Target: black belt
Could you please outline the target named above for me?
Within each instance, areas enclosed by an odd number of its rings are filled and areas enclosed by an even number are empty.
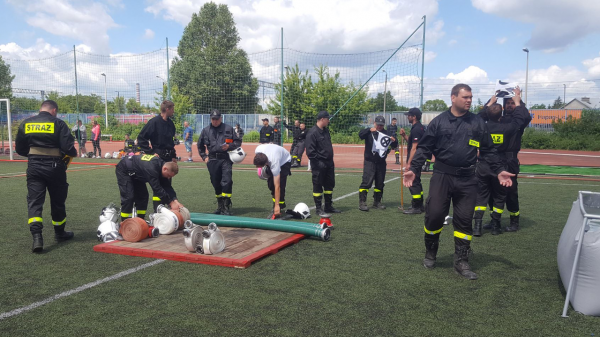
[[[229,154],[227,153],[209,153],[208,157],[211,159],[229,159]]]
[[[439,172],[451,175],[458,176],[471,176],[475,174],[476,165],[474,165],[467,167],[456,167],[448,165],[443,163],[438,160],[436,160],[434,164],[434,172]]]
[[[167,157],[171,155],[175,150],[173,149],[154,149],[154,152],[160,156],[163,157]]]
[[[517,158],[517,152],[502,152],[498,154],[502,155],[501,156],[507,159],[512,159]]]

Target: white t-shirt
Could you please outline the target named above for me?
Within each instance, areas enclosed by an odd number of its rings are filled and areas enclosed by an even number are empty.
[[[272,144],[263,144],[256,147],[255,153],[262,153],[266,155],[269,161],[271,171],[273,174],[273,176],[278,176],[281,170],[281,166],[291,161],[291,156],[289,152],[284,148],[278,145]]]

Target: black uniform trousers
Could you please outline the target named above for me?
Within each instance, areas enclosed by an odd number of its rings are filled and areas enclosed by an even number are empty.
[[[287,177],[291,174],[290,169],[291,171],[291,162],[288,162],[280,167],[280,198],[279,205],[285,204],[285,193],[287,181]],[[275,202],[275,191],[274,178],[271,174],[267,180],[268,187],[271,192],[273,198],[273,202]]]
[[[359,188],[359,192],[368,192],[368,191],[375,181],[374,193],[382,193],[385,183],[384,184],[387,164],[384,159],[379,162],[375,162],[364,160],[363,167],[363,171],[362,180],[361,184]]]
[[[508,189],[499,183],[498,176],[484,160],[477,163],[476,175],[478,182],[478,190],[476,202],[474,210],[474,219],[482,219],[485,211],[487,210],[486,204],[491,203],[492,218],[498,220],[500,219],[504,209]]]
[[[66,211],[65,202],[67,198],[69,185],[66,178],[66,165],[59,157],[38,158],[28,158],[27,177],[27,184],[28,222],[32,234],[42,233],[43,223],[42,213],[47,190],[50,197],[51,212],[52,222],[54,226],[59,226],[64,224],[66,220]]]
[[[507,165],[508,172],[516,174],[511,178],[512,182],[512,186],[508,188],[507,192],[506,201],[506,207],[509,212],[511,216],[516,216],[520,215],[520,211],[518,195],[518,175],[520,171],[520,163],[517,158],[513,158],[508,160]]]
[[[295,160],[300,164],[301,162],[302,157],[305,150],[305,144],[304,140],[298,142],[297,143],[292,152],[292,159]]]
[[[290,154],[293,154],[296,146],[297,146],[297,140],[295,139],[294,138],[290,149]]]
[[[232,163],[227,154],[222,154],[228,158],[224,159],[210,158],[207,164],[207,166],[210,176],[211,182],[215,191],[216,198],[225,197],[231,198],[232,194],[232,188],[233,184],[232,177]]]
[[[135,205],[137,216],[143,219],[145,216],[148,204],[149,194],[145,183],[141,181],[134,179],[134,176],[130,175],[123,160],[116,166],[116,174],[121,200],[121,219],[124,220],[133,216],[133,208]]]
[[[426,211],[425,218],[425,231],[426,235],[438,235],[442,231],[445,218],[449,213],[450,201],[453,205],[453,220],[455,243],[456,247],[469,245],[472,238],[472,220],[477,193],[478,183],[475,174],[464,176],[459,176],[441,173],[434,170],[430,183],[430,187],[425,207]]]
[[[313,194],[314,197],[320,197],[324,194],[328,194],[331,195],[335,186],[335,168],[333,160],[329,161],[315,160],[311,159],[310,163],[312,172]]]
[[[415,177],[413,183],[411,187],[409,187],[409,190],[412,196],[412,199],[415,200],[421,199],[422,201],[423,195],[423,189],[421,181],[421,172],[417,173],[415,173]]]

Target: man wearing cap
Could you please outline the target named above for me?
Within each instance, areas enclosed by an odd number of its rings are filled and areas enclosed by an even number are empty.
[[[377,116],[373,127],[362,129],[359,133],[359,138],[365,140],[365,145],[363,171],[362,182],[359,188],[359,209],[362,211],[368,211],[369,209],[366,203],[368,192],[373,182],[375,182],[374,193],[374,200],[372,208],[379,209],[383,209],[387,208],[381,202],[382,198],[387,165],[386,160],[387,156],[391,149],[397,147],[397,139],[388,131],[384,130],[385,120],[383,116]]]
[[[207,166],[210,176],[211,182],[215,191],[215,195],[217,199],[218,207],[214,214],[231,215],[232,179],[232,162],[229,156],[228,151],[234,150],[241,146],[242,141],[234,131],[233,127],[222,122],[222,117],[219,110],[215,109],[210,112],[211,120],[211,124],[203,129],[197,142],[197,146],[200,156],[204,162],[208,156]],[[208,155],[205,153],[208,148]]]
[[[291,152],[292,156],[292,167],[302,167],[301,163],[303,154],[305,150],[305,141],[307,132],[306,127],[304,123],[300,123],[298,128],[294,135],[294,142],[296,142],[296,145]]]
[[[263,124],[263,126],[260,131],[260,136],[259,141],[261,144],[272,143],[274,138],[274,133],[273,135],[274,129],[269,125],[269,121],[268,118],[264,118],[263,120],[262,118]]]
[[[407,143],[407,158],[405,170],[409,169],[412,161],[416,152],[419,141],[421,140],[426,130],[420,122],[422,114],[419,108],[412,108],[405,114],[409,122],[412,125],[409,137],[403,128],[400,129],[400,134]],[[411,208],[404,211],[404,214],[420,214],[424,212],[423,197],[423,190],[420,177],[421,177],[420,171],[418,174],[415,174],[415,178],[412,185],[409,189],[412,195]]]
[[[398,133],[397,118],[392,118],[391,123],[387,128],[388,134],[396,139],[398,139],[397,135]],[[395,151],[395,156],[396,162],[394,163],[400,165],[399,156],[400,154],[398,144],[397,144],[395,148],[391,149]]]
[[[320,216],[329,213],[341,213],[341,211],[333,207],[332,195],[335,184],[335,169],[333,157],[333,149],[331,141],[331,137],[328,129],[330,114],[326,111],[322,111],[317,114],[317,120],[316,125],[309,130],[306,136],[306,154],[310,161],[312,175],[313,193],[316,209],[316,213]],[[322,207],[323,193],[325,196],[325,208]]]

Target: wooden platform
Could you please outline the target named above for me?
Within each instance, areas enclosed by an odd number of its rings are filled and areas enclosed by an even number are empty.
[[[241,268],[247,268],[255,261],[265,256],[276,253],[282,248],[296,243],[305,237],[304,235],[274,231],[255,229],[219,227],[225,239],[226,247],[223,252],[213,255],[206,255],[190,252],[186,248],[182,231],[167,235],[161,235],[156,238],[149,238],[139,242],[115,241],[96,245],[93,251],[100,252],[178,261]]]

